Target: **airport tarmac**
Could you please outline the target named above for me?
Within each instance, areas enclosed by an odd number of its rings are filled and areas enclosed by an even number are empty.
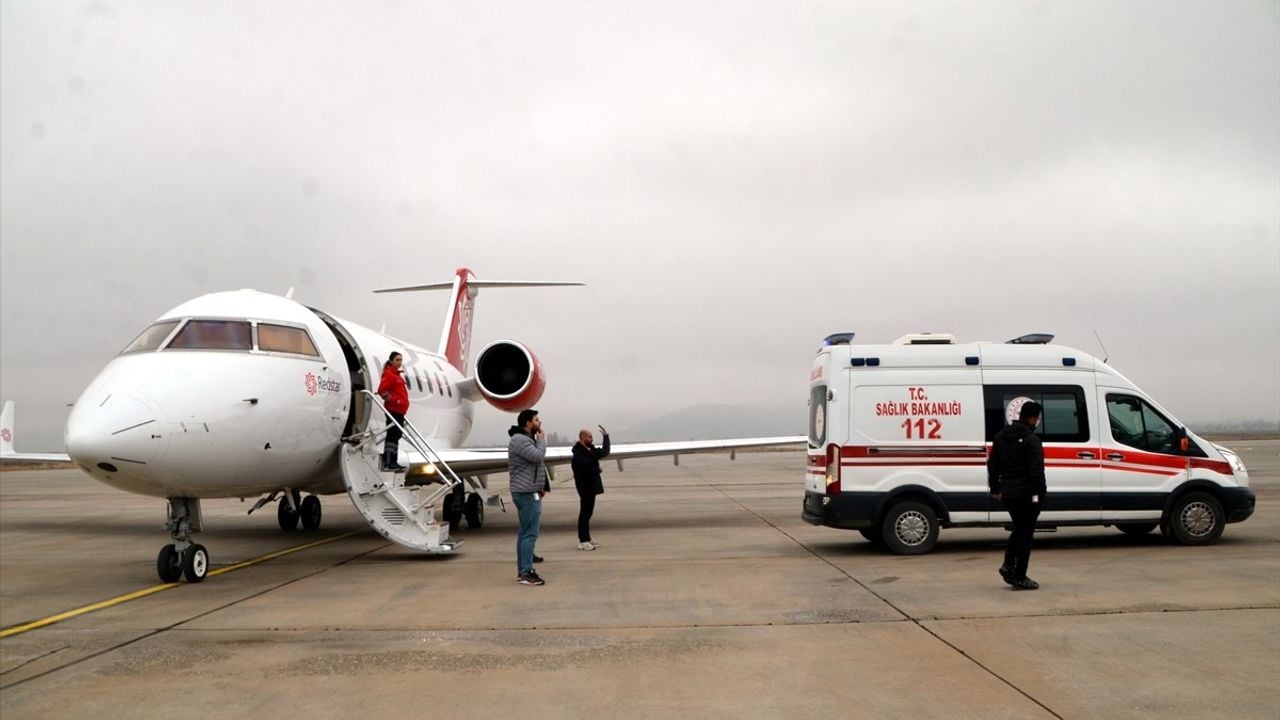
[[[216,569],[319,540],[313,547],[0,639],[0,715],[7,719],[60,717],[141,718],[201,717],[360,718],[439,716],[465,718],[1024,718],[1280,718],[1280,439],[1229,441],[1247,463],[1259,500],[1256,514],[1208,547],[1170,546],[1157,534],[1136,540],[1104,527],[1038,534],[1031,573],[1044,586],[1038,592],[1011,592],[997,577],[1004,535],[1000,530],[943,531],[937,551],[917,558],[878,553],[856,533],[810,526],[800,521],[804,454],[792,452],[705,456],[627,461],[625,474],[609,462],[593,528],[599,551],[576,550],[576,496],[562,479],[546,502],[539,548],[546,587],[515,583],[515,514],[490,508],[484,529],[458,532],[466,543],[454,557],[420,556],[373,535],[343,496],[324,497],[324,527],[313,533],[278,531],[272,506],[250,516],[238,500],[204,501],[205,543]],[[120,493],[72,470],[0,473],[0,625],[6,628],[155,586],[155,555],[165,540],[163,500]]]

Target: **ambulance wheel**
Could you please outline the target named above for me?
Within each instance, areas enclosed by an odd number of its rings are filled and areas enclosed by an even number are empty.
[[[309,495],[300,503],[300,516],[302,527],[306,530],[316,530],[321,526],[322,512],[321,502],[317,496]]]
[[[1189,492],[1177,499],[1170,510],[1167,521],[1172,539],[1181,544],[1188,545],[1202,545],[1211,543],[1220,537],[1225,527],[1225,514],[1221,503],[1213,496],[1204,492]]]
[[[157,573],[162,582],[169,583],[177,582],[181,578],[183,570],[182,563],[182,558],[173,544],[168,544],[162,548],[157,558]]]
[[[484,506],[482,497],[477,493],[471,493],[466,498],[464,510],[465,517],[468,528],[473,529],[479,529],[483,526],[484,520]]]
[[[1129,536],[1136,537],[1144,536],[1150,533],[1157,527],[1157,523],[1124,523],[1116,526],[1120,531]]]
[[[881,536],[885,545],[891,552],[901,555],[914,555],[927,553],[935,546],[939,531],[939,525],[936,514],[932,508],[923,503],[915,501],[903,501],[893,506],[885,515],[881,523]]]
[[[191,544],[184,552],[182,558],[183,573],[189,583],[200,583],[206,578],[208,572],[209,560],[208,552],[204,546],[197,544]]]
[[[290,504],[288,498],[282,497],[279,501],[277,515],[279,526],[283,531],[293,531],[297,529],[299,523],[300,517]]]

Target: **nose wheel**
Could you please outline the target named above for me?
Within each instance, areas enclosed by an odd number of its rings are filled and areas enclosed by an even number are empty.
[[[202,530],[199,500],[192,498],[169,498],[167,527],[173,541],[162,548],[157,557],[157,573],[162,582],[173,583],[185,576],[189,583],[201,583],[207,576],[209,568],[209,553],[203,545],[191,542],[191,535]]]
[[[162,548],[157,559],[157,572],[162,582],[169,583],[177,582],[182,577],[182,557],[173,544],[169,544]]]

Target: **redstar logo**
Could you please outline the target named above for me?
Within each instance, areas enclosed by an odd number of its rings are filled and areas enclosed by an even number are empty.
[[[315,395],[318,388],[318,381],[316,376],[312,373],[308,372],[305,376],[305,387],[309,395]]]
[[[12,433],[8,428],[0,429],[0,441],[7,443],[12,440]]]

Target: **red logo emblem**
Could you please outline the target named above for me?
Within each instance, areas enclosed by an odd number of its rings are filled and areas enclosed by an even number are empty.
[[[315,395],[318,389],[318,381],[316,376],[312,373],[308,372],[305,376],[305,387],[309,395]]]
[[[6,443],[10,442],[12,439],[12,433],[8,428],[4,428],[0,430],[0,440]]]

